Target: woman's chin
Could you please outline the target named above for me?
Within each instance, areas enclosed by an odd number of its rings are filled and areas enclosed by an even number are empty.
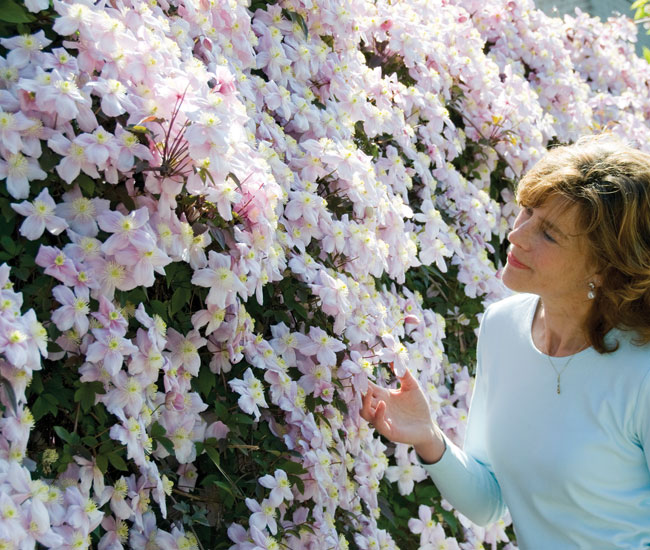
[[[516,292],[526,292],[527,290],[526,286],[521,279],[521,277],[517,276],[516,269],[506,264],[503,270],[501,275],[501,279],[504,285],[509,289]]]

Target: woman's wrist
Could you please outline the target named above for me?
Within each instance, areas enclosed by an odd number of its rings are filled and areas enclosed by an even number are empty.
[[[429,464],[433,464],[439,461],[442,457],[446,449],[446,444],[443,435],[439,428],[436,426],[431,428],[430,437],[427,438],[421,443],[412,446],[423,463]]]

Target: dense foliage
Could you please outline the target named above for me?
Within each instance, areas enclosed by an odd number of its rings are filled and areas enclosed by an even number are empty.
[[[634,55],[635,26],[623,17],[603,23],[582,13],[562,20],[547,17],[526,0],[389,1],[293,0],[247,2],[234,0],[0,0],[0,368],[0,548],[83,549],[350,549],[514,547],[509,519],[481,528],[449,509],[407,447],[382,440],[359,416],[360,397],[369,378],[390,385],[409,367],[425,386],[434,416],[452,440],[462,443],[471,391],[476,327],[484,306],[506,294],[498,278],[507,229],[515,210],[512,191],[516,179],[553,143],[571,141],[581,134],[610,129],[647,148],[650,141],[649,65]]]

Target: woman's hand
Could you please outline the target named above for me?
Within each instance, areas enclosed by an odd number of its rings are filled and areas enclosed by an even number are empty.
[[[413,445],[416,451],[424,461],[432,463],[439,460],[445,449],[445,443],[439,428],[432,419],[428,403],[423,391],[408,369],[405,374],[400,380],[400,389],[392,390],[380,387],[370,381],[367,393],[364,395],[361,416],[373,425],[379,433],[392,441]]]

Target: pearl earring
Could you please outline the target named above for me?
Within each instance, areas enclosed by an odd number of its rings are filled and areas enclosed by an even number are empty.
[[[588,285],[590,290],[588,291],[587,295],[588,299],[593,300],[595,297],[595,285],[593,282],[589,282]]]

